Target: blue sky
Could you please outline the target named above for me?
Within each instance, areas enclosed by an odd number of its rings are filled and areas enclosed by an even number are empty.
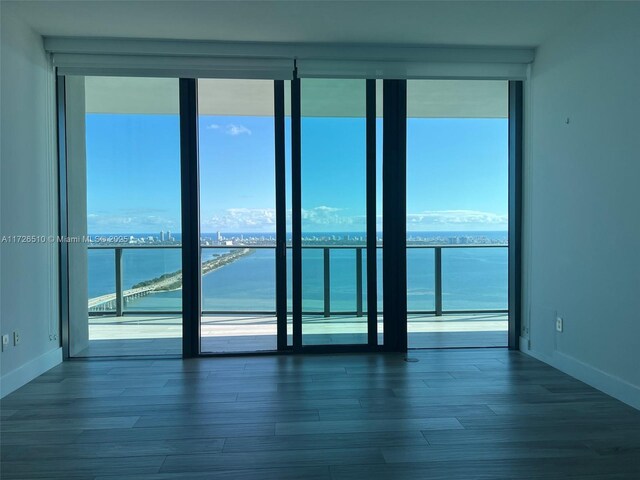
[[[454,231],[459,230],[506,230],[508,205],[508,119],[409,119],[407,127],[407,207],[409,231],[434,230]]]
[[[179,118],[175,115],[132,115],[88,114],[86,118],[87,186],[88,234],[113,233],[136,233],[157,232],[161,230],[180,231],[180,171]]]
[[[507,119],[409,119],[407,130],[407,206],[409,231],[486,231],[506,229],[507,207]],[[89,233],[139,233],[180,230],[179,121],[176,115],[125,115],[89,114],[86,119],[87,141],[87,208]],[[273,119],[266,117],[227,117],[201,116],[199,124],[201,192],[201,227],[203,232],[275,232]],[[365,154],[364,119],[344,118],[303,118],[302,131],[303,232],[363,231],[364,227],[365,199]],[[379,178],[381,161],[381,124],[379,120],[378,150]],[[378,209],[381,205],[381,193],[378,187]]]

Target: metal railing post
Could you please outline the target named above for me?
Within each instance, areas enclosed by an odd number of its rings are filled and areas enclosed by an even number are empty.
[[[323,247],[324,266],[323,270],[324,274],[324,317],[330,317],[330,301],[331,303],[330,295],[330,249],[326,247],[324,249]]]
[[[123,252],[122,247],[114,247],[115,255],[115,273],[116,307],[116,316],[122,316],[123,312],[123,289],[122,287],[123,283],[122,254]]]
[[[442,251],[441,247],[435,247],[434,249],[435,259],[435,305],[436,316],[442,316]]]
[[[362,248],[357,246],[356,251],[356,305],[357,317],[363,317],[363,283],[362,260]]]

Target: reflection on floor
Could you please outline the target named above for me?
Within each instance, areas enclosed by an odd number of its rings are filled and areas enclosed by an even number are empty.
[[[253,315],[217,315],[215,316],[203,316],[201,322],[201,351],[208,353],[242,352],[261,351],[272,351],[277,349],[277,331],[276,320],[275,316]]]
[[[121,317],[109,316],[93,317],[89,319],[89,345],[79,356],[179,355],[182,349],[181,338],[182,320],[180,316],[168,315],[129,315]],[[408,323],[409,339],[409,348],[495,347],[507,345],[507,333],[508,323],[506,314],[467,314],[463,315],[410,315]],[[274,316],[244,315],[203,316],[201,324],[201,352],[230,352],[272,351],[276,349],[276,320]],[[366,317],[338,316],[327,318],[318,315],[303,317],[303,341],[305,345],[360,344],[366,342]],[[288,329],[290,344],[291,326],[289,322]]]
[[[508,314],[468,314],[466,315],[445,315],[441,316],[427,315],[408,315],[408,348],[445,348],[468,347],[507,347]]]
[[[182,355],[182,317],[174,315],[133,315],[119,316],[95,316],[89,317],[89,346],[76,356],[83,357],[118,356],[159,355]]]

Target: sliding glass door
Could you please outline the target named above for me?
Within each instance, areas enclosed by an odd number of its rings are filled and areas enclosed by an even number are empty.
[[[255,79],[180,79],[67,76],[65,102],[67,173],[68,234],[87,240],[68,245],[69,349],[70,356],[227,353],[273,351],[320,352],[470,346],[500,346],[515,345],[517,305],[517,214],[518,126],[511,117],[521,106],[517,81],[387,80],[304,78],[291,81]]]
[[[198,127],[200,194],[201,298],[200,351],[206,353],[243,352],[276,350],[278,331],[276,312],[276,216],[286,214],[276,210],[274,95],[274,82],[267,80],[198,80]]]
[[[180,186],[180,140],[178,79],[118,77],[67,76],[66,81],[67,173],[67,209],[69,242],[69,356],[115,356],[180,354],[182,331],[182,283]]]
[[[365,262],[367,233],[366,224],[366,82],[362,80],[302,79],[301,84],[301,182],[302,200],[301,205],[302,227],[302,345],[367,344],[367,318],[364,313],[366,266]]]
[[[408,80],[407,85],[407,276],[408,348],[471,347],[507,346],[508,316],[508,220],[509,136],[508,81]]]
[[[292,213],[292,281],[293,350],[328,351],[374,348],[382,343],[382,337],[378,338],[378,298],[378,267],[382,252],[378,248],[381,237],[379,216],[375,213],[380,207],[381,144],[376,138],[382,124],[377,111],[376,81],[360,79],[303,79],[292,82],[292,167],[291,171]]]

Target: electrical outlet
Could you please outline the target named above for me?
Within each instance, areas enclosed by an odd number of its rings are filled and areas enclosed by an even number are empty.
[[[2,335],[2,351],[4,351],[9,344],[9,335]]]
[[[563,332],[563,318],[559,316],[557,316],[556,319],[556,331],[559,332]]]
[[[14,331],[13,334],[14,347],[20,344],[20,335],[18,331]]]

